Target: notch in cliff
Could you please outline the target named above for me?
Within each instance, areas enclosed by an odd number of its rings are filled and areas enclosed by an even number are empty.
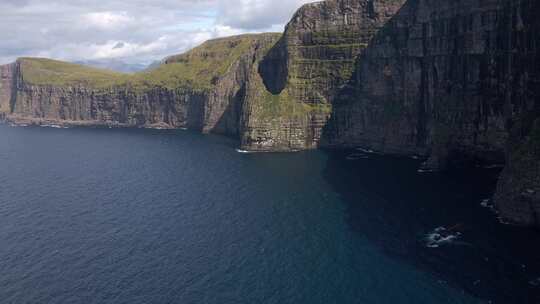
[[[304,5],[294,15],[286,27],[284,35],[263,59],[259,67],[259,72],[267,92],[267,102],[274,110],[258,121],[265,121],[258,130],[254,127],[248,141],[254,144],[244,148],[261,150],[308,149],[317,148],[328,143],[335,144],[335,140],[322,137],[326,134],[337,135],[330,132],[325,132],[330,118],[334,112],[335,105],[341,102],[340,94],[353,80],[357,59],[366,49],[376,35],[402,6],[405,0],[329,0]],[[279,132],[278,128],[285,128],[289,132]]]

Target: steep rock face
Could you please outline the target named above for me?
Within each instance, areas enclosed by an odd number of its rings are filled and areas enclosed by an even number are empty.
[[[451,161],[472,161],[503,162],[505,146],[508,134],[506,127],[507,119],[512,116],[511,101],[504,98],[505,79],[502,75],[503,50],[498,49],[499,44],[501,8],[500,1],[409,0],[378,34],[357,61],[356,75],[350,87],[341,92],[342,103],[337,106],[332,120],[327,129],[330,144],[357,145],[387,153],[408,154],[418,154],[430,157],[429,167],[444,168]]]
[[[507,165],[503,171],[500,179],[495,197],[495,204],[502,217],[507,221],[518,224],[540,227],[540,117],[540,113],[534,122],[525,123],[530,126],[522,125],[514,129],[509,143],[509,149]]]
[[[505,98],[512,101],[513,109],[517,114],[509,121],[510,137],[507,152],[507,164],[501,176],[495,198],[495,203],[502,216],[510,222],[540,227],[540,44],[540,21],[538,17],[540,13],[540,2],[533,0],[505,1],[503,6],[504,12],[504,20],[502,29],[507,34],[503,36],[502,42],[507,52],[503,73],[506,77]]]
[[[187,128],[208,132],[220,133],[239,136],[241,117],[246,85],[261,50],[266,49],[277,41],[279,34],[262,34],[260,35],[248,35],[212,40],[186,54],[168,58],[163,66],[151,72],[140,73],[132,76],[91,69],[65,63],[39,59],[21,59],[8,67],[14,67],[14,81],[2,81],[3,87],[7,87],[7,83],[11,83],[16,93],[13,98],[7,95],[9,90],[2,89],[0,99],[3,105],[9,104],[8,108],[3,108],[7,120],[15,123],[34,124],[50,124],[82,126],[150,127],[165,128]],[[6,67],[5,75],[11,75]]]
[[[12,64],[7,64],[9,65],[4,65],[0,66],[0,120],[9,112],[15,79],[14,78],[16,65]]]
[[[415,154],[429,157],[426,167],[443,169],[449,166],[478,163],[489,164],[505,162],[505,151],[508,146],[507,167],[503,173],[496,198],[496,203],[503,217],[520,224],[539,224],[540,209],[538,148],[536,144],[537,130],[540,70],[537,41],[540,41],[537,17],[540,12],[539,4],[535,1],[485,0],[456,1],[452,0],[409,0],[401,8],[374,37],[357,59],[355,74],[350,83],[339,91],[330,120],[324,131],[325,144],[336,146],[357,146],[394,154]]]
[[[30,124],[52,124],[78,126],[100,125],[123,127],[143,127],[190,128],[201,129],[202,125],[203,108],[206,97],[203,93],[194,92],[180,89],[174,90],[159,88],[143,92],[135,92],[123,87],[106,89],[97,89],[80,86],[74,87],[65,87],[34,85],[23,82],[18,84],[16,99],[7,118],[12,122]]]
[[[367,46],[370,40],[385,23],[399,8],[405,0],[330,0],[303,6],[293,17],[280,41],[271,49],[262,62],[259,69],[264,85],[255,100],[263,100],[265,104],[252,113],[252,122],[243,137],[243,148],[260,151],[283,151],[316,148],[320,146],[322,131],[330,116],[337,92],[348,83],[354,71],[355,59]]]

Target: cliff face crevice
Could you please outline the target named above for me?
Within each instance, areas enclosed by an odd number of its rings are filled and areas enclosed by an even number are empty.
[[[505,1],[503,5],[505,22],[501,24],[501,32],[505,33],[501,41],[506,53],[504,65],[500,70],[500,77],[505,79],[504,96],[507,102],[513,106],[506,111],[515,113],[507,124],[510,134],[507,150],[507,164],[501,176],[495,197],[495,203],[502,216],[508,221],[520,224],[540,226],[540,44],[540,21],[537,16],[540,11],[540,2],[532,0],[524,1]]]

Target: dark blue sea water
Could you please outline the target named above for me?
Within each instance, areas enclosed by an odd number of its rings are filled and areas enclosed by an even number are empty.
[[[480,206],[481,201],[490,196],[496,181],[496,170],[484,170],[448,175],[417,173],[419,161],[375,156],[350,157],[350,153],[317,151],[292,154],[243,154],[235,151],[236,142],[217,136],[205,136],[183,131],[18,128],[0,126],[0,303],[310,303],[501,303],[539,303],[540,267],[539,255],[540,233],[520,228],[500,225],[489,210]],[[453,236],[446,242],[434,243],[425,239],[439,227],[447,227]]]

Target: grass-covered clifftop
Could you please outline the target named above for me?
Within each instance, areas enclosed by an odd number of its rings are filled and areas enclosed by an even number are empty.
[[[61,87],[66,86],[84,86],[96,89],[104,89],[112,87],[126,86],[136,90],[144,90],[158,87],[170,89],[183,88],[188,88],[196,90],[203,90],[210,89],[220,77],[224,76],[233,64],[239,60],[262,36],[279,38],[280,34],[270,33],[266,34],[256,34],[236,36],[211,40],[183,54],[169,57],[158,68],[133,74],[127,74],[49,59],[37,58],[23,58],[19,59],[22,77],[25,82],[29,84]]]
[[[64,86],[69,86],[84,85],[92,87],[105,87],[125,82],[129,77],[129,75],[112,71],[99,69],[71,63],[42,58],[20,58],[18,61],[20,64],[23,81],[30,84],[39,85]]]

